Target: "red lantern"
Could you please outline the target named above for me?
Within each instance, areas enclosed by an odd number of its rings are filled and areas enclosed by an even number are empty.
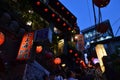
[[[1,32],[0,33],[0,45],[2,45],[4,43],[5,39],[5,35]]]
[[[75,53],[74,56],[77,57],[78,55],[79,54]]]
[[[58,57],[59,58],[55,58],[54,61],[55,64],[60,64],[61,63],[61,59]]]
[[[104,33],[107,31],[109,26],[107,26],[109,25],[105,23],[102,23],[98,24],[96,28],[97,32]]]
[[[43,10],[46,12],[48,12],[48,9],[46,8]]]
[[[69,50],[69,53],[72,53],[73,51],[74,50]]]
[[[40,53],[42,50],[43,49],[42,46],[36,46],[36,53]]]
[[[36,5],[40,6],[40,4],[41,4],[39,0],[38,2],[37,0]]]
[[[93,2],[97,7],[101,8],[107,6],[109,4],[110,0],[93,0]]]

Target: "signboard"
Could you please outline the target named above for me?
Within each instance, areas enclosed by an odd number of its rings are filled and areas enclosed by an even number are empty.
[[[52,42],[52,32],[50,28],[46,28],[39,30],[35,31],[35,41],[44,41],[49,40],[49,42]]]
[[[35,41],[36,41],[43,40],[41,41],[48,39],[48,33],[49,29],[47,28],[39,30],[38,29],[35,33]]]
[[[33,32],[28,32],[30,33],[25,33],[22,39],[22,40],[19,50],[18,54],[16,59],[19,60],[25,60],[29,59],[30,55],[30,50],[32,47],[33,42],[34,34]]]
[[[76,36],[78,37],[76,38],[77,42],[76,46],[78,51],[83,51],[85,49],[84,46],[84,38],[82,34],[77,34]]]
[[[25,71],[24,70],[23,80],[44,80],[43,77],[43,76],[47,75],[45,76],[49,76],[50,72],[41,65],[36,61],[33,62],[29,64],[26,64]]]

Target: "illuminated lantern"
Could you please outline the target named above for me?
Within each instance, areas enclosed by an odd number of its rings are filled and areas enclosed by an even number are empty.
[[[66,26],[66,23],[63,23],[63,26]]]
[[[110,0],[93,0],[93,2],[97,7],[101,8],[107,6],[109,4]]]
[[[61,63],[61,59],[58,57],[59,58],[55,58],[54,61],[55,64],[60,64]]]
[[[72,53],[73,51],[74,50],[69,50],[69,53]]]
[[[46,8],[43,10],[46,12],[48,12],[48,9]]]
[[[40,53],[43,49],[42,46],[36,46],[36,53]]]
[[[5,35],[1,32],[0,33],[0,45],[2,45],[4,43],[5,39]]]
[[[71,29],[69,26],[68,30],[70,31]]]
[[[57,1],[56,5],[60,5],[59,1],[58,3]]]
[[[76,53],[73,55],[77,57],[79,55]]]
[[[66,8],[63,7],[60,9],[64,10]]]
[[[37,1],[36,4],[37,5],[39,6],[41,4],[40,1]]]
[[[69,12],[65,12],[68,14],[69,14]]]
[[[54,12],[51,16],[54,17],[55,17],[55,16]]]
[[[58,23],[60,20],[60,18],[57,18]]]
[[[96,28],[97,32],[104,33],[108,30],[109,27],[108,24],[104,23],[101,23],[97,25]]]

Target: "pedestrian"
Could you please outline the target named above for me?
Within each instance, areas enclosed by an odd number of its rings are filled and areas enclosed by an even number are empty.
[[[93,80],[104,80],[102,71],[101,70],[99,63],[98,62],[95,66],[95,79]]]
[[[67,74],[67,80],[76,80],[75,77],[75,73],[73,71],[69,70],[68,69],[66,76]]]

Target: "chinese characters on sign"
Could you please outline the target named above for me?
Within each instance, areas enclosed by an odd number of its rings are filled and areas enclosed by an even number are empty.
[[[25,33],[22,39],[22,40],[19,50],[17,57],[17,60],[27,60],[30,56],[30,50],[32,46],[33,42],[34,34],[33,32],[28,32],[30,33]]]

